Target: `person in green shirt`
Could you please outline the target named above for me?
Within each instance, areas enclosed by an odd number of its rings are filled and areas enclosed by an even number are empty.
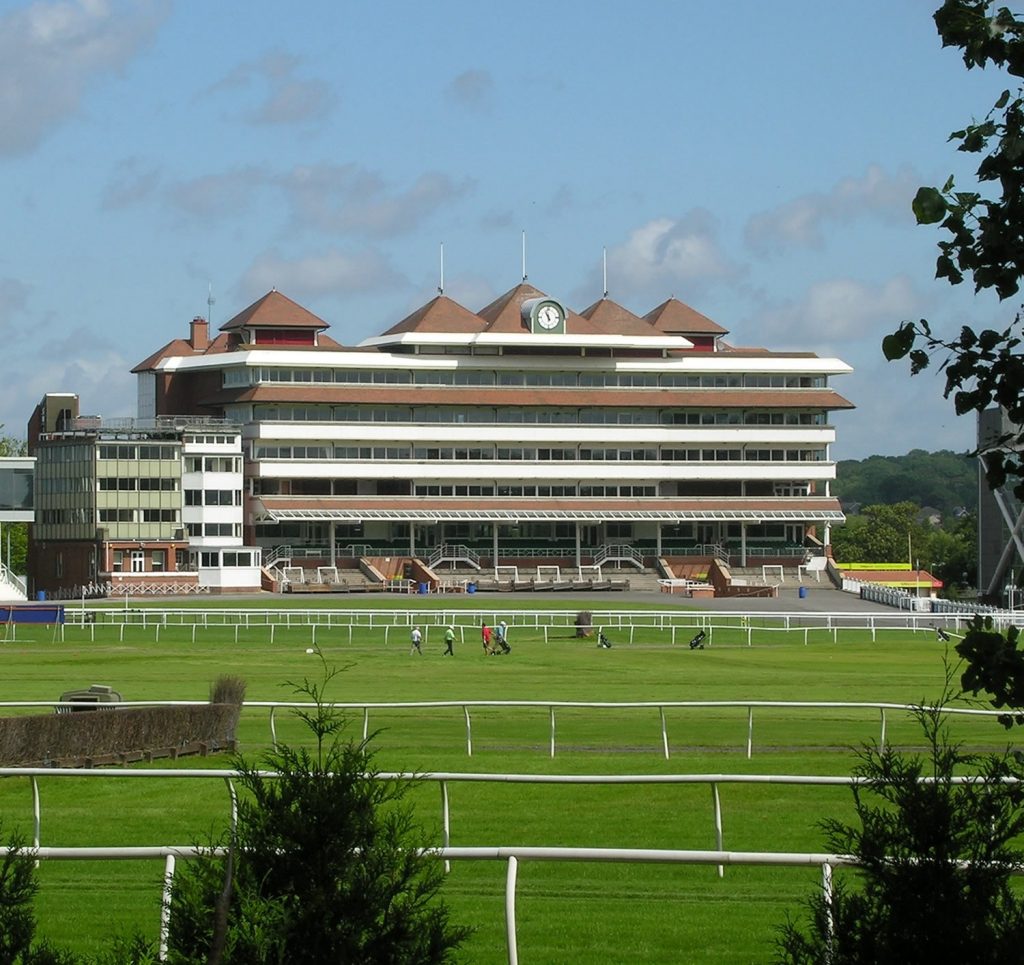
[[[448,626],[445,632],[444,636],[446,648],[443,655],[454,655],[453,645],[455,637],[454,626]]]

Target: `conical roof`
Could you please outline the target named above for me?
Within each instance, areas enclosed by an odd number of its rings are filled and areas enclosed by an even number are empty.
[[[383,333],[388,336],[412,332],[443,333],[471,333],[483,331],[486,326],[484,320],[445,295],[439,295]]]
[[[530,299],[551,297],[545,293],[524,281],[489,304],[477,314],[486,322],[486,332],[507,333],[522,333],[524,330],[521,311],[522,303]],[[574,335],[587,334],[599,335],[606,334],[589,320],[566,308],[566,332]]]
[[[225,323],[220,327],[220,331],[236,331],[246,328],[296,328],[321,330],[328,328],[329,324],[275,289],[269,292]]]
[[[659,332],[666,334],[679,334],[722,335],[727,334],[727,330],[699,312],[675,298],[671,297],[643,317]]]
[[[588,319],[607,334],[655,336],[659,334],[651,324],[609,298],[604,297],[579,313],[581,316]]]

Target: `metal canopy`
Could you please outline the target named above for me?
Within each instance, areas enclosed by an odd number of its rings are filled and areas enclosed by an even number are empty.
[[[316,521],[359,522],[375,520],[411,522],[467,522],[571,521],[590,522],[617,521],[652,521],[661,522],[696,521],[770,522],[777,521],[844,523],[845,517],[840,510],[756,510],[750,509],[656,510],[605,509],[601,510],[505,509],[376,509],[336,508],[277,509],[266,506],[257,518],[264,521]]]

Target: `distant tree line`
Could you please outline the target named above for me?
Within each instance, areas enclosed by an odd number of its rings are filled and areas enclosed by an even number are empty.
[[[978,467],[976,457],[969,453],[957,453],[947,450],[932,452],[914,450],[903,456],[874,456],[861,460],[840,460],[837,465],[837,477],[832,492],[845,504],[853,503],[862,506],[909,502],[921,507],[932,507],[939,510],[945,518],[961,508],[973,513],[977,508]]]

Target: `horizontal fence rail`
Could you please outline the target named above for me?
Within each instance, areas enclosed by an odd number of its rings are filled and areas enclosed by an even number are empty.
[[[710,787],[715,844],[718,850],[724,849],[724,826],[720,785],[848,787],[870,785],[872,781],[854,776],[763,774],[677,774],[589,775],[456,772],[438,771],[434,772],[383,772],[373,775],[371,779],[384,781],[395,780],[417,783],[438,783],[440,790],[441,808],[442,848],[449,848],[451,841],[451,814],[449,785],[465,783],[548,785],[603,785],[630,786],[702,785]],[[241,773],[232,769],[155,769],[127,770],[120,768],[0,768],[0,777],[28,778],[31,785],[33,812],[33,849],[42,847],[40,778],[141,780],[178,779],[197,780],[223,780],[228,790],[231,829],[237,825],[237,793],[235,784]],[[964,775],[946,779],[943,783],[960,784],[986,783],[981,778]],[[254,773],[261,777],[272,779],[280,776],[277,772],[261,770]],[[919,779],[920,784],[937,783],[935,778],[924,776]],[[1018,784],[1017,778],[1005,777],[997,783]],[[724,875],[724,865],[718,865],[719,877]]]
[[[426,709],[457,709],[462,711],[467,756],[473,756],[472,710],[486,708],[534,708],[548,711],[549,757],[556,757],[556,710],[577,709],[612,710],[637,709],[658,711],[660,725],[660,743],[664,759],[672,758],[665,710],[724,709],[742,709],[746,711],[746,757],[752,758],[754,743],[754,709],[871,710],[879,713],[880,720],[879,746],[886,745],[887,714],[891,712],[911,714],[922,708],[917,705],[882,702],[787,701],[755,700],[663,701],[608,702],[513,700],[439,700],[403,702],[330,702],[322,705],[340,711],[361,711],[363,721],[362,733],[365,740],[370,734],[370,712],[421,710]],[[315,709],[318,705],[311,702],[265,701],[244,701],[243,708],[269,708],[270,739],[275,748],[278,742],[276,722],[278,709],[290,711]],[[144,706],[205,706],[209,701],[163,700],[123,701],[118,703],[102,705],[105,711]],[[83,707],[80,702],[52,701],[0,701],[0,708],[56,708]],[[1006,711],[947,707],[940,708],[943,713],[956,716],[1005,717]]]
[[[311,626],[369,628],[458,623],[479,626],[482,621],[506,620],[511,628],[574,627],[577,615],[584,609],[592,615],[593,625],[609,627],[631,626],[661,629],[696,626],[779,626],[786,629],[806,627],[886,629],[890,628],[927,629],[956,627],[976,615],[968,610],[928,613],[903,611],[818,613],[803,611],[768,613],[756,611],[707,611],[686,609],[644,610],[585,608],[529,610],[508,610],[499,604],[468,609],[410,608],[406,609],[294,608],[273,609],[140,606],[122,606],[65,606],[66,627],[93,625],[232,627],[298,627]],[[1011,611],[993,611],[989,614],[998,626],[1018,622],[1022,614]]]
[[[830,905],[833,892],[833,870],[838,867],[857,867],[861,863],[855,856],[824,853],[703,851],[697,850],[492,846],[488,847],[451,847],[421,851],[445,861],[503,861],[507,863],[504,905],[508,965],[518,965],[519,958],[516,908],[519,861],[643,863],[694,865],[787,867],[794,868],[820,867],[822,894],[826,905]],[[226,849],[177,846],[46,848],[33,849],[28,856],[41,860],[146,860],[163,859],[165,863],[160,923],[159,960],[164,962],[167,958],[171,900],[177,860],[224,856]],[[1010,872],[1017,875],[1024,873],[1024,868],[1016,867]],[[7,855],[12,849],[0,846],[0,855]]]

